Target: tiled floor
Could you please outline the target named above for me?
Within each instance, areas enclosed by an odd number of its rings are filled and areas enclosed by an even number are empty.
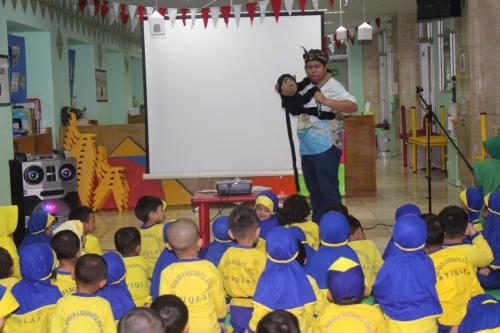
[[[378,195],[373,197],[366,197],[346,198],[345,202],[351,214],[357,217],[361,222],[363,226],[369,228],[377,224],[393,225],[395,210],[404,203],[412,202],[420,206],[423,212],[428,212],[427,195],[427,181],[423,170],[414,175],[409,168],[402,168],[401,160],[387,157],[382,157],[377,160],[377,177]],[[97,213],[97,229],[96,234],[100,239],[104,249],[114,249],[113,238],[114,232],[119,228],[125,226],[138,226],[139,222],[135,217],[132,209],[122,213],[114,211],[101,211]],[[433,212],[437,213],[446,206],[452,204],[459,204],[458,195],[461,189],[447,184],[445,176],[438,170],[432,170]],[[393,229],[385,226],[378,226],[372,229],[365,230],[366,237],[374,241],[382,251],[385,246]],[[177,207],[173,206],[167,209],[167,218],[189,217],[198,222],[198,213],[188,206]],[[229,214],[231,206],[223,209],[223,214]],[[211,212],[211,216],[218,214],[215,207]]]

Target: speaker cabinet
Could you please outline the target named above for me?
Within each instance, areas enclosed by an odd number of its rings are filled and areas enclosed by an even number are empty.
[[[56,223],[60,223],[66,221],[71,210],[78,206],[77,180],[76,173],[76,160],[72,158],[64,158],[51,156],[25,161],[16,159],[9,161],[11,186],[11,192],[12,204],[18,206],[19,216],[18,225],[14,234],[14,239],[17,245],[21,242],[26,232],[26,223],[30,215],[34,212],[46,212],[52,214],[56,219]]]

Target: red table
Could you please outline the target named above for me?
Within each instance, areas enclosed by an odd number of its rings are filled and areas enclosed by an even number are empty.
[[[199,205],[199,229],[203,244],[203,248],[210,243],[210,219],[209,206],[210,204],[231,203],[244,202],[246,203],[251,202],[255,202],[256,197],[259,192],[253,192],[248,195],[220,196],[215,192],[195,192],[191,200],[192,205]]]

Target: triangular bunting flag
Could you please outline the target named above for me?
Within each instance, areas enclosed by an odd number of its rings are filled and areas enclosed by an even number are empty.
[[[47,4],[46,0],[40,0],[39,3],[40,7],[40,11],[42,18],[44,18],[46,11]]]
[[[319,5],[319,0],[312,0],[313,8],[317,10]]]
[[[62,14],[60,8],[57,4],[57,2],[54,3],[54,4],[56,8],[56,12],[55,13],[57,22],[60,23]]]
[[[188,8],[181,8],[181,17],[183,25],[186,26],[186,20],[187,16]]]
[[[2,6],[5,6],[6,2],[6,0],[1,0]]]
[[[139,5],[137,8],[137,14],[140,22],[142,23],[144,19],[145,7],[143,5]]]
[[[255,2],[251,2],[246,4],[246,8],[251,22],[251,24],[253,24],[253,20],[255,16],[256,7],[256,3]]]
[[[28,0],[21,0],[21,4],[24,14],[26,11]]]
[[[13,9],[15,10],[17,6],[17,0],[11,0]]]
[[[207,27],[208,21],[208,17],[210,9],[207,7],[201,9],[202,17],[205,29]]]
[[[272,9],[275,17],[276,22],[278,22],[281,8],[281,0],[271,0]]]
[[[266,11],[269,1],[270,0],[261,0],[259,1],[260,19],[261,24],[265,19]]]
[[[160,15],[165,16],[167,12],[167,9],[163,7],[159,7],[161,8],[158,8],[158,13],[159,11]]]
[[[30,1],[32,10],[34,15],[36,14],[36,12],[38,0],[32,0]]]
[[[64,14],[62,16],[63,20],[63,24],[65,28],[66,28],[68,20],[68,15]],[[61,11],[64,13],[66,12],[66,2],[64,1],[63,0],[62,5]]]
[[[108,13],[109,15],[110,8],[106,5],[105,4],[101,4],[100,7],[100,11],[102,19],[103,18],[107,17]]]
[[[130,17],[135,17],[137,6],[138,5],[135,5],[129,4],[128,9],[129,9],[129,13]]]
[[[375,21],[377,28],[380,28],[381,22],[380,16],[379,18],[378,16],[375,20]]]
[[[120,18],[123,26],[127,24],[129,20],[129,16],[126,12],[126,9],[127,5],[125,4],[120,3]]]
[[[115,2],[112,2],[112,6],[110,16],[109,24],[111,25],[114,23],[118,16],[119,12],[119,3]]]
[[[220,8],[223,19],[226,25],[226,27],[228,26],[230,11],[231,13],[231,6],[223,6]]]
[[[148,18],[153,14],[154,10],[154,8],[152,7],[146,7],[146,11]]]
[[[236,25],[238,27],[240,22],[241,10],[241,4],[237,5],[233,5],[233,9]]]
[[[87,5],[87,0],[79,0],[78,3],[80,13],[83,13],[85,9],[85,8]]]
[[[302,13],[303,12],[305,11],[306,4],[306,0],[299,0],[299,7]]]
[[[328,0],[330,7],[333,7],[334,3],[335,0]]]
[[[293,0],[284,0],[285,4],[285,7],[290,17],[292,15],[293,5]]]
[[[217,27],[217,23],[219,18],[220,8],[218,7],[210,7],[210,11],[212,20],[214,27]]]
[[[189,11],[190,9],[191,25],[191,30],[195,25],[196,15],[198,10],[197,8],[190,8]]]
[[[100,0],[93,0],[94,2],[94,12],[91,14],[96,15],[100,12]]]
[[[168,8],[168,16],[172,26],[173,28],[176,20],[177,14],[177,8]]]
[[[139,22],[139,19],[137,17],[133,16],[129,17],[131,18],[131,31],[134,31],[137,26]]]

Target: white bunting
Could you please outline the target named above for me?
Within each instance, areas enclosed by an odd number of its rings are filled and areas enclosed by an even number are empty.
[[[172,26],[173,28],[176,20],[177,14],[178,9],[176,8],[168,8],[168,16]]]
[[[269,2],[269,0],[261,0],[259,1],[260,15],[260,22],[262,23],[264,21],[267,7]]]
[[[137,17],[133,16],[130,17],[131,21],[131,31],[134,31],[138,24],[139,20]]]
[[[233,5],[233,10],[236,23],[237,28],[238,27],[240,22],[241,10],[242,5],[241,4],[239,5]]]
[[[217,23],[219,18],[220,8],[218,7],[210,7],[210,12],[212,20],[214,27],[217,27]]]
[[[110,9],[110,19],[109,24],[112,25],[117,18],[118,16],[119,7],[119,3],[117,2],[112,2],[112,6]]]
[[[284,0],[285,6],[286,9],[290,17],[292,14],[293,4],[293,0]]]
[[[319,0],[312,0],[313,8],[317,10],[319,6]]]
[[[129,4],[128,9],[129,9],[129,13],[131,18],[134,17],[135,17],[136,9],[137,9],[137,5],[135,5]]]
[[[191,29],[195,26],[195,22],[196,16],[198,9],[196,8],[190,8],[189,11],[190,9],[191,25]]]
[[[146,7],[146,11],[148,18],[152,15],[154,11],[154,7]]]

